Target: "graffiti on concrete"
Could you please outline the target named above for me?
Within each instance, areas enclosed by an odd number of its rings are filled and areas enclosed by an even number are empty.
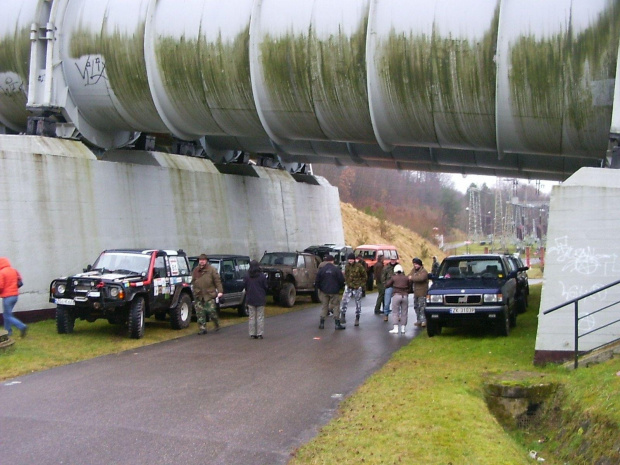
[[[585,247],[575,247],[569,244],[569,240],[568,235],[555,239],[555,245],[548,249],[548,256],[550,259],[552,255],[556,254],[555,260],[562,265],[562,272],[575,273],[582,275],[613,276],[617,276],[620,269],[616,268],[617,258],[617,254],[605,254],[597,253],[596,249],[589,246]]]

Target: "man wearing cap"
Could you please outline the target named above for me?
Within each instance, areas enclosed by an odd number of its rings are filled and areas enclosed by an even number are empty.
[[[199,255],[199,264],[192,272],[192,289],[195,299],[194,303],[199,329],[199,335],[206,334],[206,321],[207,314],[214,322],[216,331],[219,330],[219,320],[217,313],[215,302],[215,298],[221,298],[223,294],[223,289],[219,273],[215,268],[208,263],[208,258],[206,254]]]
[[[393,292],[393,288],[385,286],[384,295],[384,321],[387,322],[391,311],[391,301]],[[382,282],[385,283],[394,275],[394,267],[398,264],[396,258],[392,257],[389,262],[384,268],[382,272]]]
[[[421,259],[417,258],[412,259],[413,267],[409,275],[410,278],[413,283],[414,303],[414,308],[417,320],[414,324],[416,326],[426,327],[425,307],[426,297],[429,286],[428,272],[424,268]]]
[[[386,289],[393,289],[393,294],[391,302],[391,317],[394,328],[388,332],[396,335],[400,332],[405,333],[408,320],[408,298],[409,286],[411,281],[409,277],[404,275],[404,271],[401,265],[398,264],[394,266],[394,275],[385,283]]]
[[[330,254],[324,257],[324,265],[320,267],[315,280],[315,286],[318,290],[320,299],[322,303],[322,308],[320,316],[320,322],[319,329],[324,329],[324,322],[330,310],[334,312],[335,326],[335,330],[342,330],[346,328],[341,325],[339,305],[340,305],[340,290],[344,287],[345,279],[340,268],[333,264],[334,258]]]
[[[342,324],[346,323],[346,310],[351,297],[354,297],[356,305],[356,313],[355,326],[359,326],[359,321],[361,310],[362,287],[366,285],[367,274],[364,268],[360,263],[356,262],[356,258],[354,254],[350,253],[347,258],[347,264],[345,268],[345,290],[342,298],[341,307],[341,318],[340,320]]]

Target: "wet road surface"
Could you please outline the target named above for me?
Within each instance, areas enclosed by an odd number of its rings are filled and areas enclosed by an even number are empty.
[[[292,451],[315,436],[320,428],[333,417],[339,404],[389,359],[392,353],[408,343],[417,333],[411,324],[405,335],[388,334],[389,325],[373,312],[376,293],[364,298],[360,327],[353,327],[354,311],[349,307],[346,331],[334,331],[334,319],[327,319],[324,331],[318,329],[320,307],[314,307],[265,320],[265,340],[249,339],[246,323],[227,327],[216,333],[211,331],[205,336],[196,335],[52,369],[7,381],[0,385],[0,462],[9,465],[58,464],[92,465],[131,464],[171,464],[266,465],[287,464]]]

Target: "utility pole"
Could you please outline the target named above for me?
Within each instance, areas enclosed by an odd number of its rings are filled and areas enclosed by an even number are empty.
[[[481,218],[480,195],[480,188],[471,187],[468,189],[469,193],[469,206],[468,211],[469,215],[468,222],[468,240],[478,240],[481,236]]]
[[[503,226],[502,222],[503,214],[502,187],[500,177],[496,178],[495,199],[495,206],[493,236],[493,249],[497,250],[498,240],[500,244],[503,243]]]

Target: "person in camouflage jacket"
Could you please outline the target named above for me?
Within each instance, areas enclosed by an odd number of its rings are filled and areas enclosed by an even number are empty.
[[[195,300],[194,303],[200,335],[206,334],[206,327],[207,315],[214,321],[216,332],[219,328],[219,320],[216,306],[215,299],[223,297],[223,289],[220,276],[218,271],[208,263],[208,257],[204,254],[199,255],[199,264],[192,272],[192,278],[191,283]]]
[[[342,324],[346,323],[346,312],[348,304],[352,297],[355,299],[356,307],[356,313],[355,326],[359,326],[359,320],[361,312],[361,301],[363,288],[366,284],[367,278],[367,273],[362,264],[356,262],[355,255],[352,253],[347,256],[347,264],[345,268],[345,289],[341,303],[341,316],[340,320]]]

